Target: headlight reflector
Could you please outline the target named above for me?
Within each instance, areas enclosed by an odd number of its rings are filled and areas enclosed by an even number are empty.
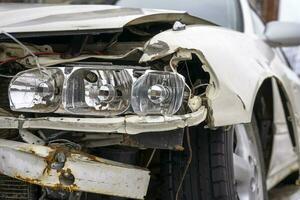
[[[179,109],[182,103],[184,92],[185,84],[184,77],[176,73],[171,72],[155,71],[148,71],[143,75],[134,83],[132,93],[132,105],[134,112],[140,115],[155,114],[171,115],[176,113]]]
[[[36,112],[51,112],[55,111],[58,107],[60,103],[62,87],[64,77],[62,72],[57,69],[48,69],[43,70],[33,69],[17,74],[15,78],[11,82],[9,88],[9,93],[10,105],[11,109],[15,111]]]
[[[64,91],[63,103],[66,110],[74,114],[95,115],[107,116],[116,115],[120,114],[126,111],[130,104],[130,99],[132,83],[132,78],[127,70],[94,69],[85,68],[81,68],[72,73],[66,82],[66,87]]]

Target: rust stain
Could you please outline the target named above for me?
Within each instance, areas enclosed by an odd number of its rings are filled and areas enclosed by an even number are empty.
[[[32,146],[19,146],[19,149],[20,151],[29,152],[35,155],[37,155],[37,154],[33,148]]]
[[[101,159],[98,157],[84,152],[75,150],[70,150],[70,154],[73,155],[71,154],[75,155],[79,155],[87,158],[91,161],[101,162]]]
[[[61,173],[65,173],[72,174],[72,173],[71,169],[67,168],[66,170],[61,170]]]
[[[41,181],[38,179],[32,179],[25,177],[23,177],[19,175],[18,175],[16,176],[15,177],[15,178],[29,183],[32,184],[34,184],[41,185]]]
[[[57,153],[62,152],[66,157],[66,161],[73,155],[78,155],[83,156],[87,158],[92,161],[97,161],[102,160],[97,157],[83,152],[71,149],[67,147],[64,147],[60,145],[52,145],[48,146],[49,148],[49,152],[47,156],[43,157],[39,154],[38,149],[33,145],[28,145],[24,146],[20,145],[18,149],[19,149],[19,151],[27,152],[33,155],[40,157],[45,162],[46,166],[41,173],[40,171],[41,175],[40,177],[36,179],[30,178],[24,174],[18,174],[18,172],[13,173],[13,177],[17,179],[31,184],[38,185],[55,189],[62,189],[70,191],[75,191],[79,190],[78,184],[77,186],[76,184],[76,180],[73,174],[72,173],[71,169],[65,169],[63,168],[56,171],[58,179],[61,175],[65,175],[67,180],[69,175],[70,181],[71,182],[60,182],[47,183],[47,181],[42,180],[46,180],[49,175],[51,170],[55,170],[51,168],[51,164],[56,161],[56,157]]]
[[[89,160],[94,161],[99,161],[99,158],[98,157],[87,153],[81,152],[72,152],[73,154],[77,154],[87,157]]]
[[[69,191],[70,192],[79,190],[79,187],[75,184],[69,185],[67,186],[60,183],[58,183],[51,186],[46,186],[53,189],[64,189]]]
[[[83,156],[87,158],[91,161],[102,162],[100,158],[96,156],[83,152],[65,147],[58,145],[50,145],[52,146],[48,146],[51,150],[47,156],[42,158],[46,164],[45,168],[42,172],[42,176],[43,178],[49,176],[49,172],[52,170],[51,165],[55,161],[55,157],[57,153],[61,152],[65,154],[66,158],[66,160],[72,156],[73,155],[78,155]],[[25,182],[32,184],[39,185],[43,187],[47,187],[55,189],[64,189],[70,191],[75,191],[79,190],[79,188],[75,183],[75,179],[72,184],[69,185],[61,183],[45,184],[40,177],[40,179],[33,179],[17,174],[14,177]],[[31,153],[34,155],[40,156],[38,154],[32,146],[20,146],[19,150],[22,151]],[[56,170],[57,174],[58,177],[63,174],[71,174],[72,176],[72,172],[69,168],[67,169],[62,169]]]
[[[50,152],[48,156],[44,158],[44,159],[47,164],[46,168],[43,171],[43,175],[45,175],[49,174],[49,173],[51,169],[51,165],[54,161],[55,163],[55,158],[56,154],[60,152],[64,153],[64,154],[66,157],[66,159],[71,156],[71,150],[69,148],[61,146],[62,145],[50,145],[49,147],[54,150]],[[61,170],[57,170],[58,174],[60,171]]]

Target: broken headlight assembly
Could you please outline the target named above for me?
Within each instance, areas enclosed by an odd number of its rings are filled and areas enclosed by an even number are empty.
[[[111,116],[121,114],[125,112],[130,105],[131,88],[132,84],[132,78],[127,70],[96,69],[96,68],[91,69],[81,68],[70,75],[66,82],[64,90],[63,101],[64,109],[73,114],[92,115]]]
[[[134,112],[140,115],[155,114],[171,115],[176,113],[179,109],[181,107],[184,93],[185,84],[184,77],[178,74],[173,72],[152,71],[148,71],[143,75],[135,82],[133,86],[132,99],[132,105]]]
[[[110,116],[114,116],[122,114],[128,111],[134,112],[139,115],[159,114],[166,115],[171,115],[176,113],[182,105],[185,86],[184,77],[177,73],[171,72],[147,70],[144,68],[132,66],[126,66],[104,65],[99,64],[95,65],[75,65],[70,64],[60,67],[50,67],[41,69],[33,69],[24,71],[16,75],[12,80],[9,87],[10,108],[15,111],[29,112],[48,113],[53,112],[79,115]],[[134,77],[135,70],[141,71],[141,69],[145,72],[139,77]]]
[[[9,87],[9,92],[10,106],[13,111],[36,112],[41,112],[39,113],[48,112],[52,112],[56,110],[59,106],[61,98],[61,94],[64,77],[62,72],[58,69],[53,68],[46,70],[36,70],[36,69],[24,71],[16,75],[12,80]]]

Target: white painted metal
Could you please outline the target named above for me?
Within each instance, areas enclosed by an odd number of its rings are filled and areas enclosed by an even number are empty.
[[[117,6],[101,5],[38,5],[26,4],[22,5],[18,4],[0,4],[0,30],[11,33],[30,32],[69,31],[103,30],[108,29],[112,30],[115,29],[121,29],[126,25],[130,23],[139,23],[146,20],[151,21],[159,21],[163,18],[170,21],[182,19],[184,22],[188,15],[181,11],[172,11],[152,9],[125,8],[121,8]],[[13,17],[7,17],[9,16],[15,16]],[[199,22],[200,20],[195,20]]]
[[[30,144],[45,145],[45,142],[40,138],[35,135],[28,130],[26,129],[19,129],[19,134],[21,137],[25,142]]]
[[[141,58],[140,62],[145,62],[177,52],[182,49],[189,50],[197,50],[200,58],[211,75],[215,79],[214,84],[215,88],[210,88],[207,92],[210,105],[213,126],[222,126],[241,123],[249,123],[251,119],[253,107],[257,92],[264,80],[268,78],[274,78],[281,84],[289,96],[295,116],[298,121],[300,108],[298,101],[300,95],[296,94],[295,90],[300,90],[300,81],[294,72],[291,71],[280,59],[273,50],[262,40],[258,38],[222,28],[210,26],[187,26],[185,30],[175,32],[171,30],[160,33],[151,39],[148,43],[145,48],[160,41],[169,44],[169,50],[159,54],[146,54]]]
[[[144,132],[155,132],[172,130],[189,126],[193,126],[198,124],[205,120],[207,113],[207,109],[203,106],[193,113],[183,115],[165,116],[137,116],[135,115],[122,117],[108,118],[82,118],[60,117],[32,118],[27,119],[22,117],[21,118],[9,117],[0,117],[0,129],[47,129],[60,130],[75,131],[90,132],[111,133],[109,132],[132,134],[136,134]]]
[[[0,171],[2,174],[35,184],[49,187],[72,190],[76,190],[124,197],[136,199],[143,199],[147,192],[150,176],[148,170],[103,159],[79,152],[63,149],[60,147],[49,147],[29,144],[0,139]],[[66,161],[62,169],[52,169],[50,164],[54,162],[54,157],[57,152],[63,152],[66,156]],[[69,183],[65,181],[62,181],[61,176],[66,173],[74,175],[74,180]]]

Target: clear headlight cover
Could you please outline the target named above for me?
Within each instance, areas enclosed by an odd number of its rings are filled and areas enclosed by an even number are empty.
[[[52,69],[49,68],[41,70],[37,69],[29,70],[19,73],[12,80],[9,87],[9,95],[10,105],[11,109],[15,111],[34,112],[53,112],[59,107],[61,98],[61,94],[64,77],[62,71],[58,69],[54,68]]]
[[[74,114],[91,115],[109,116],[121,114],[127,110],[130,104],[130,99],[132,84],[132,78],[127,70],[105,69],[96,69],[82,68],[73,72],[68,79],[65,86],[64,90],[63,101],[64,109]]]
[[[171,115],[176,113],[182,105],[183,97],[184,93],[185,83],[184,77],[176,73],[171,72],[155,71],[146,71],[146,73],[136,80],[133,86],[132,95],[131,101],[134,112],[140,115],[155,114]]]

